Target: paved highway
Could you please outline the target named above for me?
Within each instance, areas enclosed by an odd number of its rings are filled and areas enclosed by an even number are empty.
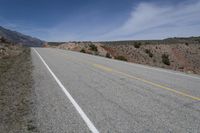
[[[107,132],[117,133],[150,132],[175,132],[182,133],[191,132],[196,133],[200,131],[200,77],[196,75],[188,75],[183,73],[140,65],[105,58],[76,52],[47,48],[32,48],[33,73],[35,90],[37,101],[36,113],[38,126],[41,132],[67,133],[76,132]]]

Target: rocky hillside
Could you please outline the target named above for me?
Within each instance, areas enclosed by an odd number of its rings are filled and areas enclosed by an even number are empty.
[[[60,44],[58,43],[54,43],[46,44],[45,47],[51,47],[69,50],[81,52],[91,54],[103,56],[109,58],[117,59],[130,62],[147,65],[164,68],[176,70],[184,72],[191,73],[200,74],[200,37],[192,37],[190,38],[170,38],[162,40],[130,41],[123,41],[101,42],[69,42]]]
[[[15,31],[12,31],[8,29],[4,28],[0,26],[0,36],[3,37],[7,40],[13,43],[14,43],[25,46],[42,46],[44,42],[36,38],[31,37],[20,33]]]
[[[142,64],[159,67],[176,70],[185,72],[192,73],[200,74],[200,43],[197,41],[191,42],[193,41],[178,42],[180,41],[174,42],[168,42],[163,41],[159,42],[155,42],[151,43],[141,42],[130,44],[125,44],[121,43],[117,44],[113,43],[107,43],[103,46],[113,57],[122,56],[126,59],[131,62]]]

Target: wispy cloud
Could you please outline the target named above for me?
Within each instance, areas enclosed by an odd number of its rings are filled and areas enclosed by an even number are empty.
[[[130,17],[124,22],[125,23],[115,30],[109,32],[101,36],[100,39],[116,40],[123,39],[152,39],[163,38],[173,36],[185,36],[200,35],[200,15],[199,17],[200,11],[200,0],[193,0],[185,2],[175,5],[159,5],[155,3],[141,3],[130,13]]]
[[[72,18],[66,18],[66,20],[61,22],[55,23],[50,26],[39,26],[33,23],[28,24],[24,21],[9,21],[4,18],[0,17],[0,25],[4,26],[11,29],[36,37],[49,41],[60,41],[83,40],[114,40],[137,39],[158,39],[177,36],[200,36],[200,0],[182,0],[184,1],[177,4],[167,4],[152,2],[141,2],[137,5],[133,7],[133,10],[128,14],[131,14],[127,18],[121,15],[114,16],[120,18],[115,20],[110,19],[109,21],[105,20],[104,15],[100,14],[103,12],[86,12],[74,15]]]

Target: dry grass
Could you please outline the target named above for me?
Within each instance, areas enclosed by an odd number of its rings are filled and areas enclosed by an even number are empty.
[[[37,132],[37,129],[34,122],[34,119],[32,110],[34,105],[34,101],[32,98],[33,93],[32,90],[32,80],[31,71],[32,67],[30,53],[30,49],[21,47],[18,47],[17,50],[18,50],[18,54],[13,55],[11,47],[7,52],[8,56],[6,58],[0,59],[0,122],[0,132],[6,132],[4,133],[13,132],[18,132],[22,133],[31,132]]]

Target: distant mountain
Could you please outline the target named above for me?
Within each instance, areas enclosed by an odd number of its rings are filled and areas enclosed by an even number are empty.
[[[18,32],[10,30],[0,26],[0,36],[3,37],[9,41],[13,43],[19,44],[25,46],[35,46],[39,47],[43,45],[44,43],[45,42],[36,38],[34,38],[30,36],[28,36]]]

